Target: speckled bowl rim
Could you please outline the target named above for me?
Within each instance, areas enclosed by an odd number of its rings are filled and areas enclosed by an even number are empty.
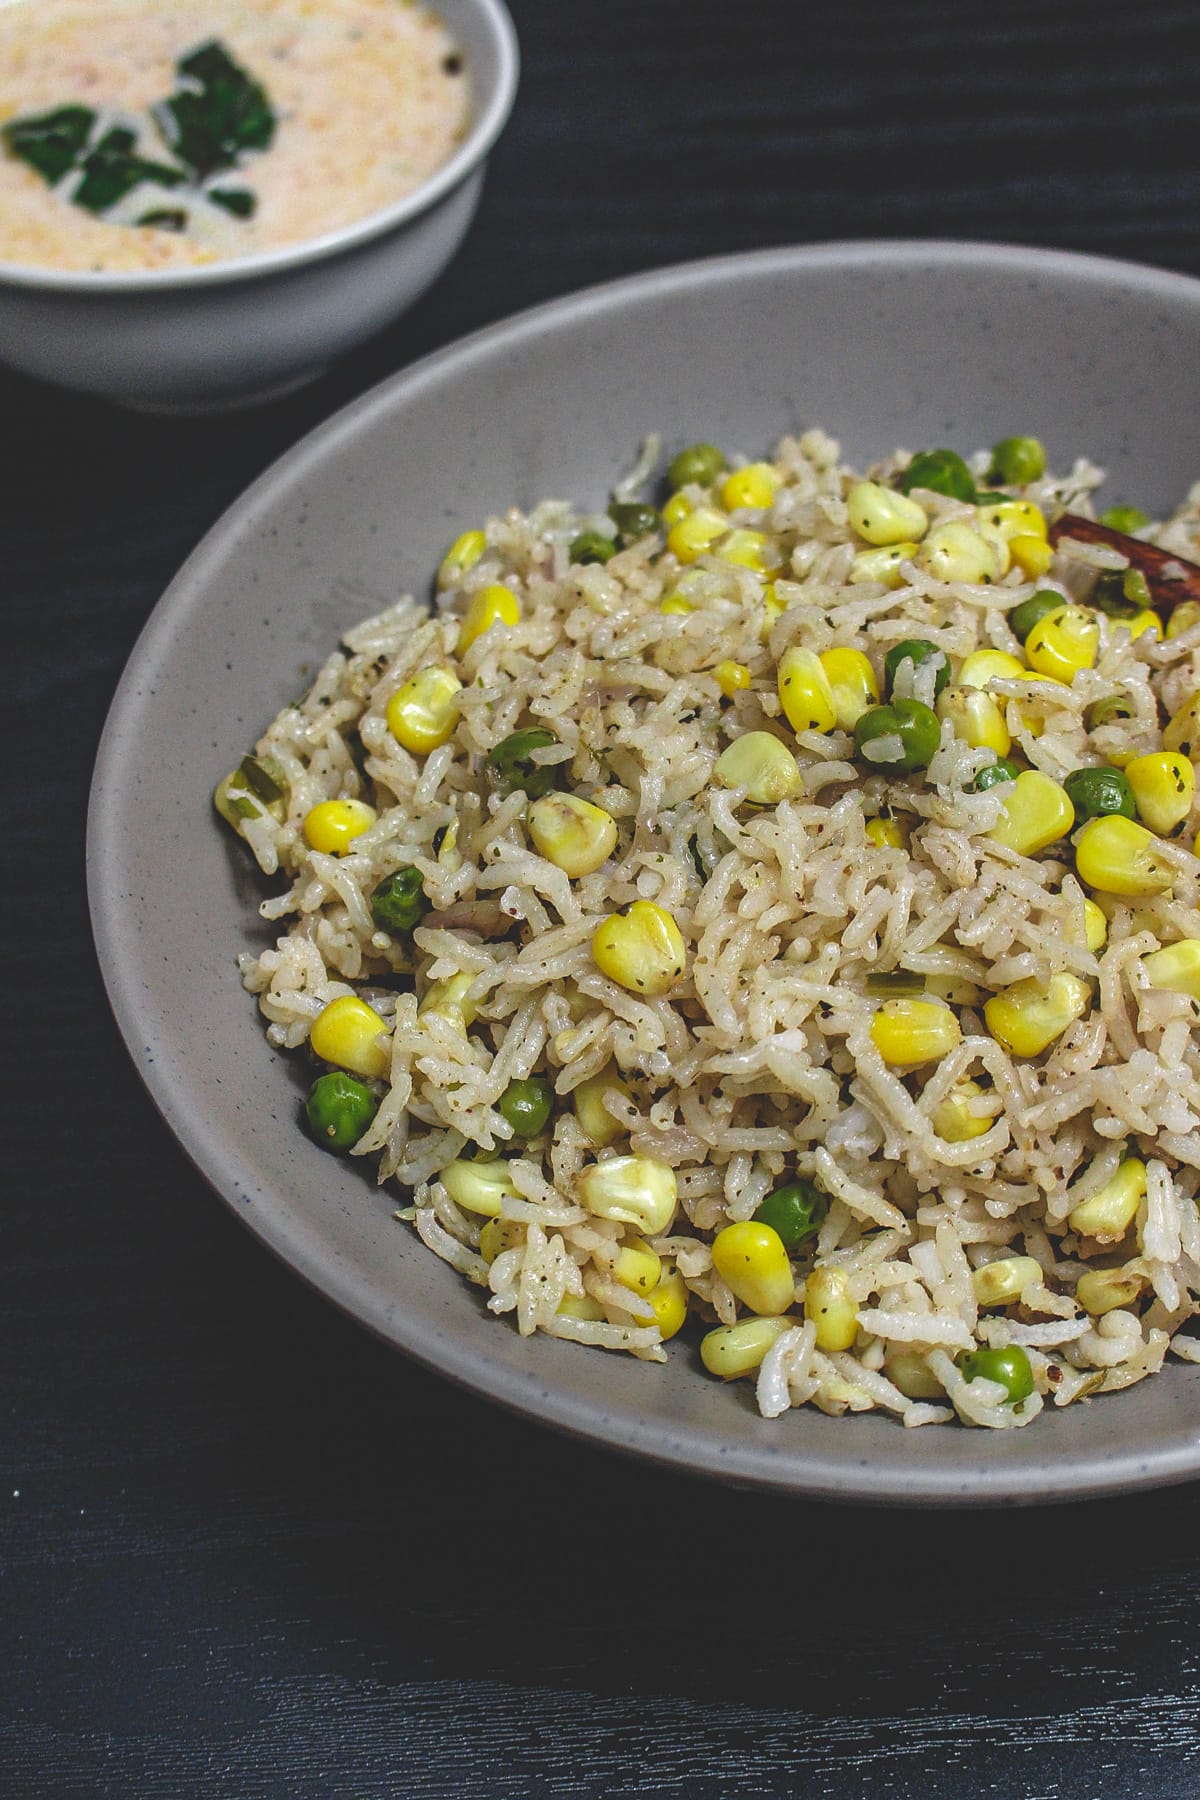
[[[515,26],[502,0],[462,0],[474,8],[491,37],[496,63],[495,76],[462,144],[428,179],[402,200],[337,229],[275,249],[247,256],[231,257],[198,267],[123,271],[68,271],[0,260],[0,284],[61,294],[112,298],[168,292],[174,293],[252,281],[326,261],[390,233],[424,214],[469,177],[484,162],[504,127],[515,100],[520,62]]]
[[[100,965],[115,1019],[153,1101],[190,1160],[249,1230],[324,1297],[411,1358],[490,1401],[591,1443],[705,1477],[816,1498],[885,1505],[1024,1505],[1092,1498],[1186,1481],[1200,1475],[1200,1422],[1166,1434],[1151,1448],[1123,1447],[1067,1459],[1047,1443],[1045,1454],[1019,1471],[988,1462],[989,1433],[978,1432],[979,1455],[951,1471],[913,1464],[879,1468],[856,1441],[855,1420],[846,1421],[835,1452],[789,1457],[748,1442],[731,1442],[719,1423],[668,1430],[628,1408],[555,1387],[535,1350],[517,1372],[497,1367],[462,1340],[441,1338],[435,1356],[423,1341],[419,1323],[360,1303],[351,1271],[308,1239],[282,1204],[241,1204],[256,1187],[255,1169],[218,1136],[183,1084],[171,1084],[152,1052],[163,1026],[148,1004],[122,905],[126,884],[118,819],[122,779],[136,758],[141,688],[169,675],[172,638],[203,612],[206,571],[246,518],[269,519],[273,498],[319,471],[325,453],[455,369],[480,372],[512,346],[529,344],[554,324],[586,324],[614,305],[693,291],[698,283],[740,272],[850,271],[870,265],[927,273],[985,268],[1139,292],[1200,313],[1200,281],[1147,266],[1065,252],[970,242],[891,240],[820,244],[693,261],[582,290],[470,335],[390,378],[314,430],[263,474],[211,529],[157,605],[135,645],[115,694],[98,753],[89,807],[87,853],[89,902]],[[1194,1372],[1173,1366],[1177,1378]]]

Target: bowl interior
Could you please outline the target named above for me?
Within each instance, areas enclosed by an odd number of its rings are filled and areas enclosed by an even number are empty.
[[[1015,431],[1039,434],[1057,467],[1084,453],[1110,469],[1107,495],[1166,510],[1200,473],[1200,420],[1179,398],[1200,356],[1200,284],[1130,266],[1021,250],[894,244],[820,247],[696,264],[592,291],[481,334],[394,379],[321,428],[264,477],[219,523],[165,595],[136,649],[115,701],[98,763],[89,833],[89,877],[98,946],[118,1020],[154,1098],[192,1158],[249,1226],[329,1297],[396,1345],[500,1400],[597,1439],[737,1480],[865,1500],[1014,1502],[1091,1493],[1200,1473],[1200,1371],[1178,1365],[1126,1394],[1044,1416],[1028,1430],[998,1434],[950,1428],[911,1432],[877,1416],[832,1420],[806,1410],[769,1424],[758,1417],[747,1384],[721,1389],[702,1373],[693,1348],[677,1346],[666,1369],[547,1340],[524,1341],[391,1216],[396,1197],[311,1145],[298,1127],[299,1069],[269,1050],[235,967],[238,950],[262,939],[258,883],[210,810],[210,789],[335,644],[340,629],[405,589],[423,594],[447,540],[488,513],[553,494],[599,504],[650,431],[672,446],[703,438],[755,455],[784,433],[818,423],[839,438],[850,460],[942,442],[969,451]]]

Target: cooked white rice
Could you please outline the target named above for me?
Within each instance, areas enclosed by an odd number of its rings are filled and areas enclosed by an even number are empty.
[[[649,1157],[675,1171],[679,1206],[650,1246],[685,1282],[690,1319],[706,1328],[752,1316],[713,1267],[712,1239],[789,1179],[811,1180],[829,1200],[818,1234],[793,1254],[795,1312],[756,1372],[764,1415],[809,1403],[830,1414],[884,1408],[910,1426],[959,1419],[998,1428],[1028,1423],[1043,1406],[1125,1387],[1160,1368],[1171,1345],[1195,1361],[1195,1339],[1174,1336],[1200,1304],[1200,1008],[1189,995],[1152,987],[1142,959],[1159,946],[1200,936],[1196,816],[1165,846],[1177,878],[1157,897],[1102,900],[1108,943],[1088,949],[1082,889],[1067,842],[1027,858],[989,839],[1009,789],[971,790],[993,752],[960,742],[948,721],[928,769],[899,777],[856,760],[851,733],[790,730],[775,681],[786,648],[858,647],[876,668],[898,640],[921,636],[957,661],[981,646],[1022,654],[1005,616],[1039,586],[1083,593],[1099,568],[1124,561],[1104,546],[1063,547],[1037,584],[1014,567],[994,584],[942,583],[914,558],[894,588],[850,578],[858,551],[845,500],[856,479],[830,438],[813,430],[778,446],[774,503],[731,521],[766,533],[765,572],[702,555],[685,574],[688,613],[661,610],[682,574],[658,533],[602,565],[571,565],[567,548],[580,530],[613,527],[558,500],[488,520],[483,557],[430,608],[409,597],[350,631],[301,701],[283,711],[255,747],[286,775],[286,818],[248,804],[240,829],[266,875],[283,875],[260,912],[282,928],[274,949],[240,959],[274,1045],[303,1053],[315,1019],[337,996],[360,994],[386,1021],[390,1074],[374,1083],[380,1108],[352,1153],[371,1163],[427,1246],[477,1285],[520,1329],[666,1361],[653,1305],[613,1275],[624,1228],[584,1207],[579,1178],[598,1158]],[[1050,776],[1160,748],[1163,722],[1200,686],[1200,624],[1160,643],[1101,618],[1098,658],[1068,685],[1031,675],[994,684],[1019,761]],[[618,824],[617,848],[596,872],[571,880],[528,839],[526,795],[496,786],[484,759],[508,734],[533,724],[552,730],[560,785],[601,804]],[[590,948],[600,922],[640,898],[668,910],[687,941],[687,971],[667,995],[645,998],[603,975]],[[1089,984],[1088,1010],[1038,1057],[1015,1057],[988,1030],[981,1007],[992,991],[1066,971]],[[871,1034],[884,975],[904,973],[952,1006],[962,1041],[941,1058],[911,1069],[885,1064]],[[457,670],[464,684],[453,736],[424,757],[401,748],[384,717],[391,696],[431,663]],[[774,806],[751,807],[713,775],[719,751],[750,729],[782,739],[804,778],[802,791]],[[1077,1237],[1068,1215],[1130,1155],[1146,1162],[1146,1194],[1125,1237],[1114,1245]],[[438,1176],[456,1158],[509,1156],[502,1231],[480,1244],[485,1219],[456,1205]],[[803,1299],[813,1266],[844,1269],[859,1321],[850,1347],[823,1351]],[[310,849],[302,828],[317,802],[366,798],[379,817],[340,857]],[[410,937],[377,930],[368,902],[385,875],[416,866],[430,909]],[[557,1104],[548,1130],[521,1144],[496,1106],[512,1080],[550,1076]],[[473,594],[500,581],[519,598],[520,618],[455,653],[462,615]],[[980,1307],[972,1272],[1018,1254],[1035,1260],[1042,1276],[1009,1306]],[[1019,491],[1045,511],[1084,513],[1102,472],[1085,463]],[[964,1351],[1023,1348],[1035,1391],[1015,1405],[1001,1383],[959,1369]],[[966,1077],[983,1085],[984,1134],[953,1142],[931,1124],[936,1107]],[[599,1151],[575,1117],[573,1090],[607,1072],[617,1135]],[[1137,1291],[1131,1303],[1092,1318],[1074,1298],[1082,1273],[1120,1265]],[[1180,556],[1197,558],[1200,486],[1174,519],[1140,534]],[[470,1023],[420,1007],[431,983],[472,976]],[[1088,708],[1108,695],[1127,698],[1132,716],[1088,729]],[[889,811],[907,833],[907,846],[875,845],[864,827]],[[712,671],[723,660],[744,665],[751,684],[727,697]],[[897,689],[931,701],[932,673],[904,666]],[[975,516],[965,503],[921,494],[933,520]],[[871,473],[885,482],[907,459],[901,450]],[[687,1328],[671,1354],[696,1354]]]

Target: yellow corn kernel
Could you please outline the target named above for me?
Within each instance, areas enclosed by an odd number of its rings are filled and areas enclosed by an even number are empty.
[[[924,977],[925,992],[929,997],[939,999],[953,1006],[976,1006],[982,997],[983,991],[977,984],[960,975],[930,974]]]
[[[391,1060],[390,1049],[378,1040],[389,1032],[388,1024],[373,1008],[356,996],[342,996],[328,1003],[313,1022],[309,1042],[315,1055],[327,1062],[369,1079],[384,1077],[389,1071]]]
[[[988,833],[989,839],[1026,856],[1031,856],[1066,836],[1074,824],[1074,808],[1065,790],[1044,773],[1036,770],[1027,770],[1020,773],[1008,791],[1000,818]]]
[[[1108,932],[1108,922],[1101,908],[1090,898],[1084,899],[1085,936],[1087,947],[1091,952],[1096,953],[1106,944]]]
[[[645,899],[633,902],[627,910],[609,915],[594,932],[591,945],[593,958],[603,974],[629,990],[651,998],[666,994],[685,973],[686,946],[678,925],[670,912]]]
[[[768,567],[778,568],[778,555],[763,533],[743,528],[739,528],[729,532],[716,546],[715,553],[722,562],[747,568],[756,573],[764,573]]]
[[[994,649],[984,649],[973,652],[966,657],[960,667],[957,678],[957,685],[961,687],[985,688],[994,680],[1029,679],[1030,670],[1009,653]]]
[[[640,1237],[632,1236],[623,1242],[612,1264],[612,1275],[621,1285],[642,1296],[648,1296],[662,1276],[662,1262],[657,1253]]]
[[[675,1270],[669,1270],[663,1274],[659,1281],[646,1297],[651,1305],[663,1341],[667,1341],[676,1335],[686,1320],[688,1309],[688,1291],[682,1276]]]
[[[450,669],[442,666],[432,666],[422,670],[392,695],[386,706],[386,720],[392,735],[403,748],[414,754],[426,754],[447,742],[453,733],[459,716],[458,695],[463,684]]]
[[[1046,727],[1046,720],[1038,703],[1030,704],[1016,702],[1017,710],[1022,726],[1031,738],[1038,739],[1043,735]],[[1049,677],[1041,677],[1042,680],[1049,680]],[[1109,759],[1116,763],[1116,757]],[[1012,702],[1005,701],[1006,706]]]
[[[573,1091],[572,1098],[576,1117],[584,1133],[597,1148],[605,1147],[626,1128],[603,1105],[604,1092],[614,1090],[627,1099],[632,1100],[632,1094],[626,1083],[610,1069],[579,1084]]]
[[[540,854],[573,879],[582,877],[600,868],[614,851],[618,834],[616,822],[607,810],[569,793],[550,793],[536,800],[530,805],[527,816],[528,833]]]
[[[785,715],[795,732],[813,731],[828,732],[836,726],[836,711],[831,683],[817,655],[811,651],[792,646],[781,656],[777,673],[777,691]]]
[[[1118,904],[1125,903],[1128,907],[1127,917],[1128,921],[1127,934],[1146,932],[1156,935],[1163,931],[1164,927],[1156,908],[1120,902],[1117,897],[1101,892],[1097,903],[1110,925]]]
[[[1091,989],[1086,981],[1068,972],[1059,972],[1044,986],[1034,978],[1023,980],[991,997],[984,1005],[984,1016],[991,1035],[1013,1054],[1022,1057],[1038,1056],[1087,1010],[1091,1000]]]
[[[786,1249],[778,1233],[770,1225],[752,1220],[727,1226],[717,1233],[712,1245],[713,1265],[736,1298],[760,1316],[780,1315],[794,1302],[794,1279]]]
[[[871,1038],[885,1063],[898,1066],[915,1066],[940,1059],[961,1041],[961,1029],[956,1015],[946,1006],[936,1001],[912,998],[897,998],[884,1002],[875,1014],[870,1029]]]
[[[970,1102],[984,1094],[985,1090],[973,1080],[963,1079],[956,1083],[947,1095],[935,1108],[931,1116],[932,1129],[947,1142],[960,1142],[969,1140],[988,1132],[996,1121],[993,1115],[980,1116],[972,1110]]]
[[[677,1203],[677,1190],[674,1172],[670,1165],[652,1158],[637,1156],[621,1156],[592,1164],[578,1177],[578,1192],[581,1203],[593,1215],[632,1227],[643,1235],[656,1235],[665,1231],[673,1219]]]
[[[477,1016],[477,1002],[466,997],[476,977],[472,972],[462,972],[430,985],[418,1007],[418,1015],[437,1014],[465,1031]]]
[[[995,502],[985,502],[977,508],[977,516],[981,524],[989,526],[1010,542],[1020,536],[1032,536],[1041,541],[1046,541],[1048,534],[1047,522],[1040,508],[1031,501],[1015,499]]]
[[[1007,1305],[1019,1300],[1028,1287],[1043,1285],[1044,1277],[1042,1267],[1034,1258],[1027,1256],[1013,1256],[995,1260],[972,1271],[972,1284],[976,1301],[979,1306]]]
[[[909,540],[892,545],[858,552],[853,558],[849,578],[851,584],[877,583],[889,589],[896,589],[904,584],[902,565],[913,560],[920,546],[914,541]]]
[[[850,522],[856,534],[868,544],[878,547],[886,547],[921,539],[928,528],[928,516],[922,506],[906,495],[871,481],[861,481],[854,486],[847,497],[847,506]]]
[[[1190,630],[1200,623],[1200,602],[1188,601],[1176,605],[1168,616],[1166,627],[1166,638],[1171,640]]]
[[[1131,642],[1135,643],[1148,632],[1154,641],[1161,641],[1163,637],[1162,621],[1154,610],[1147,608],[1139,612],[1132,618],[1125,620],[1119,620],[1114,623],[1129,632]]]
[[[875,848],[885,848],[908,849],[908,833],[904,822],[898,818],[881,816],[867,820],[863,829],[868,840]]]
[[[1054,548],[1043,538],[1030,534],[1019,534],[1010,539],[1009,548],[1013,563],[1018,567],[1028,580],[1037,581],[1049,571],[1054,559]]]
[[[1175,878],[1175,871],[1160,850],[1158,840],[1143,825],[1117,814],[1093,818],[1082,828],[1075,841],[1076,870],[1081,880],[1094,890],[1127,897],[1144,897],[1164,892],[1170,888]]]
[[[489,584],[471,597],[462,620],[456,646],[457,655],[461,658],[476,640],[497,624],[510,628],[520,620],[520,606],[517,598],[510,588],[501,584]]]
[[[851,731],[864,712],[879,702],[880,694],[877,678],[869,660],[863,651],[846,647],[836,647],[821,653],[818,659],[831,689],[836,723],[841,730]]]
[[[701,1341],[700,1350],[701,1359],[708,1372],[722,1379],[731,1380],[754,1373],[761,1365],[767,1353],[782,1334],[794,1326],[795,1321],[784,1317],[756,1317],[742,1320],[731,1326],[719,1327],[707,1333]]]
[[[1032,669],[1045,676],[1070,684],[1079,671],[1093,667],[1098,653],[1100,633],[1096,615],[1083,607],[1065,605],[1045,615],[1035,624],[1025,640],[1025,655]]]
[[[564,984],[563,997],[568,1015],[572,1023],[578,1025],[588,1016],[591,1009],[591,1003],[581,992],[573,981],[567,980]]]
[[[722,505],[730,511],[746,508],[762,510],[770,506],[780,485],[781,478],[770,463],[756,462],[735,470],[726,477],[721,490]]]
[[[479,562],[486,548],[486,537],[483,531],[475,529],[463,532],[449,547],[440,565],[437,577],[437,587],[443,591],[455,585],[461,577]]]
[[[1182,939],[1143,956],[1142,965],[1152,987],[1188,995],[1200,1000],[1200,939]]]
[[[1163,732],[1163,749],[1180,752],[1191,759],[1194,755],[1200,759],[1200,690],[1192,695],[1174,714]]]
[[[671,495],[661,509],[661,519],[668,529],[676,525],[689,516],[693,509],[691,503],[683,492],[679,491]]]
[[[1008,572],[1012,565],[1012,557],[1008,540],[1004,534],[989,524],[981,522],[974,527],[977,532],[992,549],[995,561],[995,579],[1002,579]]]
[[[954,685],[943,690],[936,707],[939,719],[952,721],[956,737],[974,748],[991,748],[999,758],[1005,757],[1011,747],[1011,739],[1002,710],[989,693],[977,687]]]
[[[727,516],[709,507],[701,506],[690,512],[681,520],[669,528],[666,541],[668,549],[680,563],[689,564],[708,551],[730,530]]]
[[[803,790],[803,779],[794,756],[780,740],[768,731],[751,731],[734,740],[721,754],[714,767],[714,775],[726,787],[746,789],[746,800],[758,805],[772,805]]]
[[[858,1322],[858,1307],[848,1293],[848,1276],[842,1268],[830,1265],[814,1269],[805,1282],[804,1303],[805,1318],[816,1326],[816,1347],[826,1353],[850,1350],[855,1340]]]
[[[662,614],[670,616],[691,614],[698,608],[682,594],[677,592],[668,595],[659,604],[659,609]]]
[[[575,1296],[570,1294],[564,1294],[556,1310],[557,1315],[587,1322],[602,1322],[606,1317],[604,1309],[592,1295]]]
[[[502,1159],[483,1161],[456,1159],[441,1170],[438,1176],[450,1197],[460,1208],[490,1218],[499,1217],[504,1200],[518,1198],[517,1191],[509,1179],[507,1163]]]
[[[788,608],[775,589],[775,581],[767,581],[763,591],[763,624],[759,633],[760,642],[764,644]]]
[[[1161,837],[1179,833],[1190,814],[1195,794],[1195,776],[1192,762],[1178,752],[1163,751],[1135,757],[1126,764],[1124,772],[1130,784],[1139,815],[1144,824]]]
[[[508,1221],[497,1218],[489,1218],[480,1231],[479,1254],[489,1267],[501,1253],[520,1246],[524,1243],[525,1227],[516,1221]]]
[[[1145,1164],[1137,1157],[1123,1160],[1113,1177],[1099,1189],[1072,1209],[1068,1216],[1068,1224],[1077,1234],[1104,1243],[1116,1241],[1122,1237],[1133,1222],[1147,1191],[1147,1174]]]
[[[945,1392],[942,1386],[927,1365],[926,1354],[900,1342],[889,1345],[885,1355],[885,1374],[906,1398],[921,1401],[940,1399]]]
[[[751,670],[745,665],[736,661],[724,660],[716,665],[712,672],[722,693],[728,698],[732,698],[737,692],[749,689],[752,683]]]
[[[461,866],[461,858],[456,851],[460,824],[456,818],[445,829],[435,853],[438,863],[454,872]]]
[[[1136,1301],[1147,1285],[1146,1277],[1129,1264],[1121,1268],[1089,1270],[1077,1280],[1075,1298],[1091,1317],[1099,1317],[1115,1309],[1129,1307]]]
[[[319,852],[341,856],[348,853],[354,841],[374,825],[378,816],[374,807],[355,798],[320,802],[306,814],[303,824],[304,836],[311,848]]]
[[[936,579],[946,582],[988,584],[999,578],[1000,561],[995,547],[963,520],[949,520],[934,528],[921,546],[918,560]]]

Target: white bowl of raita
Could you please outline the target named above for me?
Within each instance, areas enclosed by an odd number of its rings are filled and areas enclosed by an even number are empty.
[[[439,275],[462,241],[479,200],[486,158],[511,109],[517,79],[517,40],[501,0],[141,0],[0,0],[0,360],[29,375],[143,409],[199,413],[263,400],[302,384],[403,312]]]

